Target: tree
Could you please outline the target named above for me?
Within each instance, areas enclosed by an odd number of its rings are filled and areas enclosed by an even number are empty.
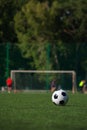
[[[49,43],[51,47],[50,68],[61,69],[75,69],[76,65],[76,58],[74,58],[76,55],[76,47],[77,49],[79,44],[84,44],[81,42],[87,42],[86,24],[87,18],[86,16],[87,8],[86,9],[87,2],[82,0],[72,1],[68,0],[67,2],[59,0],[61,1],[53,0],[55,1],[48,0],[50,1],[44,1],[40,0],[38,1],[30,0],[27,4],[22,7],[21,11],[20,11],[16,14],[14,18],[15,24],[15,29],[18,39],[20,48],[24,57],[26,57],[31,58],[32,56],[33,65],[36,69],[43,68],[46,66],[46,43],[47,45]],[[43,56],[44,58],[45,60],[43,60]]]
[[[22,0],[15,1],[11,0],[0,0],[0,43],[11,42],[12,42],[12,43],[17,41],[16,32],[15,34],[14,25],[14,19],[13,21],[14,15],[15,15],[17,11],[19,11],[23,4],[27,2],[27,0],[25,0],[23,3]]]
[[[38,1],[33,2],[35,1],[31,1],[22,8],[22,12],[21,10],[15,17],[15,20],[17,20],[15,24],[16,31],[18,35],[18,37],[20,44],[19,44],[22,51],[25,57],[32,57],[34,64],[33,62],[33,66],[38,69],[38,68],[45,69],[46,69],[46,59],[47,61],[46,54],[46,42],[48,45],[48,42],[46,36],[46,25],[45,27],[48,18],[46,18],[48,8],[47,10],[46,7],[47,9],[46,4],[47,3],[41,3],[43,4],[36,2]],[[44,37],[45,35],[45,39],[44,41]],[[38,57],[39,55],[39,59],[38,61]],[[41,26],[39,25],[40,23],[41,25]]]
[[[66,1],[63,5],[61,17],[61,21],[63,22],[63,27],[61,32],[61,36],[65,37],[64,38],[64,42],[66,40],[67,42],[71,40],[74,42],[78,43],[81,42],[87,42],[87,32],[86,28],[87,18],[86,14],[87,10],[86,5],[87,7],[87,1],[83,0],[85,1],[81,0],[76,0],[78,1],[72,1],[67,4]]]

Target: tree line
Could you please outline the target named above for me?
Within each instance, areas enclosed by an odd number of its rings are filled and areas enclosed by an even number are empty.
[[[9,53],[10,57],[9,70],[14,69],[31,69],[42,70],[46,69],[53,70],[75,70],[77,74],[77,76],[82,78],[86,76],[87,68],[87,14],[87,1],[85,0],[69,0],[65,1],[59,0],[23,0],[1,0],[0,3],[0,49],[1,75],[1,76],[5,76],[6,67],[5,62],[6,64],[6,46],[9,42],[10,44],[10,48]]]

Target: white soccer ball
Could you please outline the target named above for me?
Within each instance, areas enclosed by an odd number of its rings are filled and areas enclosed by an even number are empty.
[[[60,90],[54,91],[52,95],[52,102],[56,105],[63,105],[61,106],[66,105],[66,103],[67,103],[69,98],[67,92],[65,90],[61,89]]]

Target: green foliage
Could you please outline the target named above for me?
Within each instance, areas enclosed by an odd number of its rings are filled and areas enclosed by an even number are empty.
[[[25,57],[29,57],[33,59],[33,65],[31,62],[31,65],[35,66],[36,69],[46,69],[47,67],[46,68],[47,64],[46,66],[47,61],[46,52],[46,42],[48,45],[46,38],[46,34],[45,34],[46,30],[45,23],[46,25],[47,17],[46,19],[47,10],[45,10],[46,8],[46,3],[41,4],[37,2],[30,1],[29,4],[25,4],[27,5],[23,7],[21,12],[19,12],[15,17],[15,21],[17,18],[17,21],[15,25],[16,31],[18,35],[19,42],[20,42],[19,46],[21,49],[24,56]],[[48,68],[50,69],[50,65],[51,66],[50,64]],[[45,36],[45,39],[44,37]]]
[[[68,1],[62,0],[23,0],[14,0],[16,1],[10,0],[1,0],[0,3],[0,42],[3,43],[11,42],[12,43],[18,43],[18,47],[15,47],[16,51],[20,51],[23,59],[19,60],[20,63],[15,62],[14,59],[11,59],[11,64],[15,65],[11,67],[12,68],[16,68],[15,63],[18,67],[17,69],[21,68],[22,65],[25,70],[27,68],[30,69],[62,69],[72,69],[76,70],[77,74],[80,73],[87,71],[87,53],[86,55],[87,47],[86,48],[87,40],[87,15],[86,17],[87,11],[87,1],[85,0],[66,0]],[[29,64],[28,62],[29,68],[21,64],[23,64],[26,60],[27,58],[29,62]],[[3,66],[5,66],[4,63],[3,61]],[[47,48],[47,46],[51,46]],[[24,62],[21,61],[24,60]],[[1,60],[2,62],[2,57]]]
[[[33,65],[37,69],[45,69],[46,67],[45,62],[46,64],[46,49],[42,49],[40,48],[45,48],[45,44],[50,44],[51,46],[51,50],[50,65],[49,69],[55,68],[56,69],[74,69],[73,66],[75,63],[77,59],[74,60],[75,55],[77,52],[76,48],[78,48],[78,43],[81,42],[85,41],[86,43],[86,23],[87,19],[86,14],[87,10],[86,8],[87,2],[82,0],[72,1],[69,0],[68,2],[64,1],[56,1],[58,0],[50,1],[37,1],[31,0],[26,4],[24,5],[20,11],[16,14],[14,18],[15,24],[15,30],[17,34],[18,40],[20,42],[19,46],[21,50],[24,57],[32,57]],[[61,58],[64,58],[63,64]],[[72,64],[70,67],[70,62],[72,62]],[[42,50],[39,53],[38,50]],[[69,66],[69,68],[66,67]],[[65,63],[67,62],[68,64]]]
[[[0,42],[16,42],[17,40],[16,34],[14,28],[14,19],[13,19],[15,15],[17,12],[18,11],[19,11],[23,4],[27,2],[27,0],[25,0],[23,3],[22,0],[17,0],[19,1],[15,0],[0,0]]]

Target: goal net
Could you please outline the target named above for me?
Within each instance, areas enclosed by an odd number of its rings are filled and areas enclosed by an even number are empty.
[[[52,80],[56,79],[57,83],[57,87],[60,87],[61,85],[61,88],[66,90],[70,90],[74,93],[76,90],[76,75],[75,71],[59,71],[53,70],[49,71],[45,70],[41,71],[42,70],[11,70],[11,77],[13,81],[13,89],[18,90],[50,90],[50,87]]]

